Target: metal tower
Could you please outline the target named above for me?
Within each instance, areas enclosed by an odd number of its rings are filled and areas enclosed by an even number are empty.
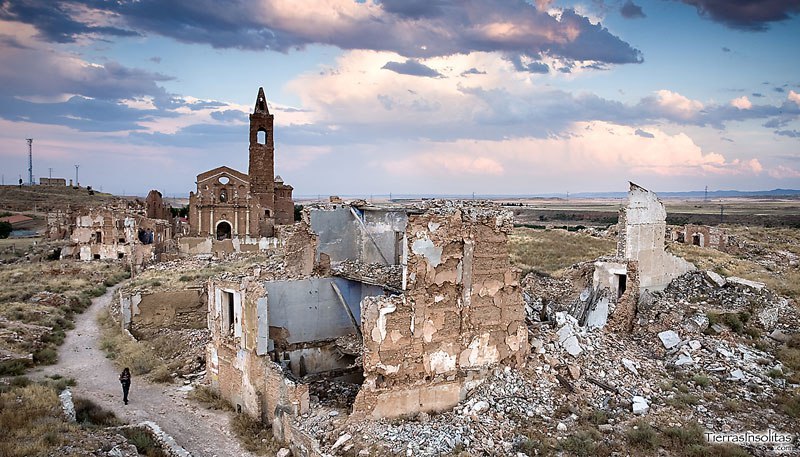
[[[34,184],[33,180],[32,165],[32,145],[33,139],[28,137],[27,141],[29,149],[29,185],[33,185]]]

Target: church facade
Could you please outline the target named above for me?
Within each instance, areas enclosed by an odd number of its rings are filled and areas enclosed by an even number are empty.
[[[273,235],[275,225],[291,224],[294,220],[294,204],[292,198],[292,187],[274,174],[274,115],[270,114],[263,88],[259,88],[254,111],[249,117],[249,169],[247,175],[224,165],[199,174],[196,181],[197,187],[196,192],[190,192],[189,205],[190,236],[211,236],[218,240],[240,237],[264,237]]]

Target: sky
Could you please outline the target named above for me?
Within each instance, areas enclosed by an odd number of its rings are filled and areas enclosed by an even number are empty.
[[[276,171],[300,196],[339,195],[432,194],[524,195],[548,193],[626,191],[628,180],[657,191],[800,188],[800,0],[359,0],[0,0],[0,171],[5,185],[28,179],[28,138],[33,138],[33,176],[74,178],[77,164],[80,184],[121,195],[143,195],[156,188],[167,196],[187,196],[198,174],[223,164],[247,173],[249,120],[259,87],[263,86],[275,121]]]

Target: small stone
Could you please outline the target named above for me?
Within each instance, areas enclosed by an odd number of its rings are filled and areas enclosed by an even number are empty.
[[[598,427],[599,431],[601,431],[603,433],[612,433],[613,431],[613,426],[610,424],[600,424]]]
[[[639,375],[635,362],[631,360],[626,358],[622,358],[622,362],[626,369],[627,369],[632,373],[637,376],[639,376]]]
[[[563,432],[567,431],[567,427],[563,422],[559,422],[556,428],[558,432]]]
[[[724,287],[726,284],[726,280],[720,275],[712,271],[708,270],[705,273],[706,277],[714,284],[718,287]]]
[[[576,380],[580,379],[581,373],[581,369],[578,365],[568,364],[567,367],[571,377],[575,380]]]
[[[697,350],[701,348],[702,346],[701,342],[697,340],[693,340],[689,341],[689,346],[691,349],[692,350]]]
[[[489,409],[489,403],[485,401],[482,400],[477,402],[472,406],[472,412],[477,413],[479,413],[488,409]]]
[[[690,365],[694,364],[694,362],[693,358],[689,355],[684,354],[680,354],[678,358],[674,363],[677,366]]]
[[[341,436],[337,440],[331,448],[333,450],[337,449],[353,437],[349,434],[346,433]]]
[[[745,379],[745,375],[743,371],[740,369],[736,369],[732,371],[731,371],[730,375],[727,379],[727,380],[734,381],[742,381]]]
[[[640,396],[634,396],[632,402],[632,410],[634,414],[639,415],[643,415],[647,413],[649,409],[649,405],[647,401],[644,397]]]
[[[666,349],[670,349],[675,346],[679,344],[681,340],[680,336],[675,332],[671,330],[661,332],[657,334],[659,338]]]
[[[276,457],[288,457],[291,455],[291,451],[287,448],[282,448],[276,453]]]

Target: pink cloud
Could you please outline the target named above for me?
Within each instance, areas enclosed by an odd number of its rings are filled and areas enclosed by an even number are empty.
[[[752,108],[752,104],[747,96],[741,96],[730,101],[732,106],[738,109],[742,110],[746,110]]]
[[[790,91],[788,95],[788,100],[800,105],[800,94],[791,90]]]
[[[700,101],[692,100],[678,93],[667,90],[657,90],[658,99],[657,101],[660,106],[668,112],[682,119],[691,119],[702,110],[704,106]]]
[[[800,171],[796,170],[792,168],[780,165],[772,169],[767,173],[772,177],[776,179],[800,178]]]

